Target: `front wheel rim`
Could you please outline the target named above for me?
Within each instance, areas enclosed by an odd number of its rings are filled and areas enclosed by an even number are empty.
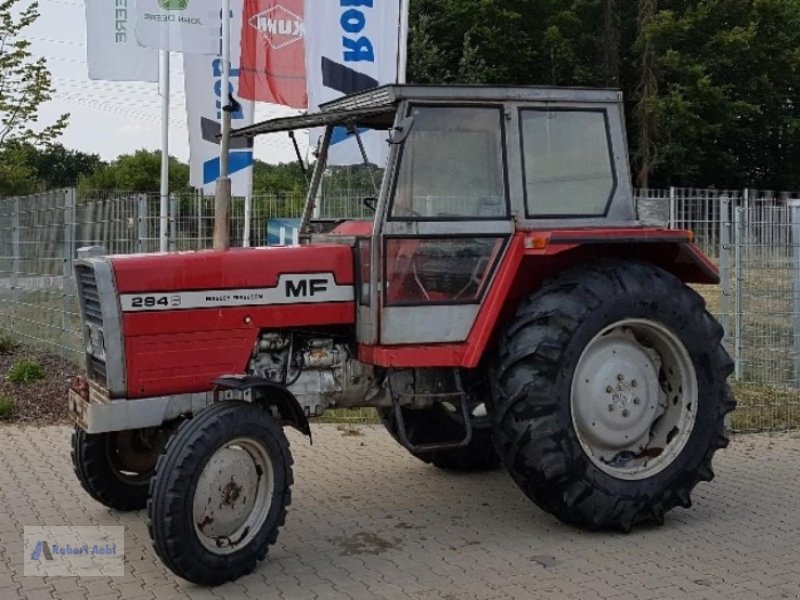
[[[637,480],[649,478],[666,469],[682,452],[694,428],[696,418],[698,394],[696,371],[687,349],[676,335],[660,323],[643,319],[627,319],[606,327],[588,343],[579,360],[573,376],[571,392],[571,413],[574,430],[585,453],[596,467],[618,479]]]
[[[222,555],[230,554],[246,546],[256,537],[266,521],[272,501],[275,483],[274,470],[267,449],[260,441],[249,438],[240,438],[225,444],[213,454],[201,473],[196,486],[193,501],[193,519],[196,536],[202,545],[211,552]]]

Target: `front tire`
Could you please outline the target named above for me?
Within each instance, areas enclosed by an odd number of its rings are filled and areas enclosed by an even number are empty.
[[[148,498],[150,481],[155,471],[156,462],[164,447],[170,432],[170,428],[154,428],[95,434],[89,434],[77,426],[71,438],[71,455],[74,471],[83,488],[96,500],[107,507],[122,511],[133,511],[145,508]]]
[[[707,312],[702,298],[671,274],[651,265],[633,262],[604,262],[563,272],[520,305],[515,321],[501,339],[499,358],[492,375],[495,410],[495,442],[500,456],[517,484],[536,504],[565,522],[593,529],[614,527],[628,532],[635,524],[651,521],[662,524],[666,512],[675,506],[691,506],[690,493],[697,483],[713,479],[711,464],[714,451],[727,445],[723,417],[736,407],[725,380],[732,370],[732,362],[721,345],[722,329]]]
[[[169,569],[186,580],[203,585],[219,585],[251,572],[259,561],[264,559],[285,520],[286,508],[291,502],[292,462],[288,441],[282,429],[266,410],[245,402],[225,401],[204,410],[183,425],[172,438],[159,462],[150,488],[151,498],[148,507],[149,528],[155,551]]]

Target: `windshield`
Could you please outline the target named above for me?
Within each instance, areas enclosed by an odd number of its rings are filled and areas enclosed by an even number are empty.
[[[368,164],[365,163],[356,135],[346,133],[343,128],[334,128],[327,158],[327,163],[317,195],[317,210],[312,218],[316,220],[374,220],[374,210],[383,180],[388,153],[388,131],[360,129],[359,133]]]
[[[374,201],[364,199],[378,198],[385,169],[375,164],[366,165],[362,164],[356,165],[329,165],[324,172],[320,190],[318,205],[320,209],[316,218],[324,220],[367,220],[372,221],[374,216]]]

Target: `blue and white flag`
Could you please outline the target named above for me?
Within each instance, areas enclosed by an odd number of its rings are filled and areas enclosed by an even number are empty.
[[[183,57],[190,153],[190,185],[212,195],[215,189],[215,183],[220,173],[220,141],[218,137],[221,131],[221,108],[228,103],[227,95],[221,92],[221,61],[219,57],[188,54]],[[232,114],[232,127],[236,129],[253,124],[254,116],[254,102],[239,99],[238,91],[241,53],[240,48],[244,0],[231,0],[231,51],[230,90],[240,102],[242,109]],[[232,138],[229,159],[230,176],[232,181],[233,196],[245,196],[250,194],[252,186],[253,140],[246,138]],[[217,29],[217,48],[221,48],[221,30]]]
[[[305,0],[306,69],[310,112],[314,111],[322,104],[349,94],[387,84],[404,82],[408,15],[408,0]],[[361,156],[356,140],[342,129],[334,134],[334,145],[328,163],[342,165],[361,163]],[[370,162],[381,164],[387,148],[385,132],[365,132],[362,136]],[[320,132],[312,132],[311,147],[315,147]]]

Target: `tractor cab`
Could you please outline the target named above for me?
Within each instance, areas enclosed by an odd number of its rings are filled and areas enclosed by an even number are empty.
[[[594,228],[627,228],[637,226],[627,158],[621,94],[613,90],[458,86],[386,86],[323,105],[317,114],[273,120],[235,131],[233,135],[250,137],[262,134],[311,128],[321,132],[301,230],[306,243],[348,243],[354,246],[356,265],[357,334],[360,345],[380,363],[381,346],[465,343],[474,329],[503,259],[512,248],[512,240],[518,232]]]

